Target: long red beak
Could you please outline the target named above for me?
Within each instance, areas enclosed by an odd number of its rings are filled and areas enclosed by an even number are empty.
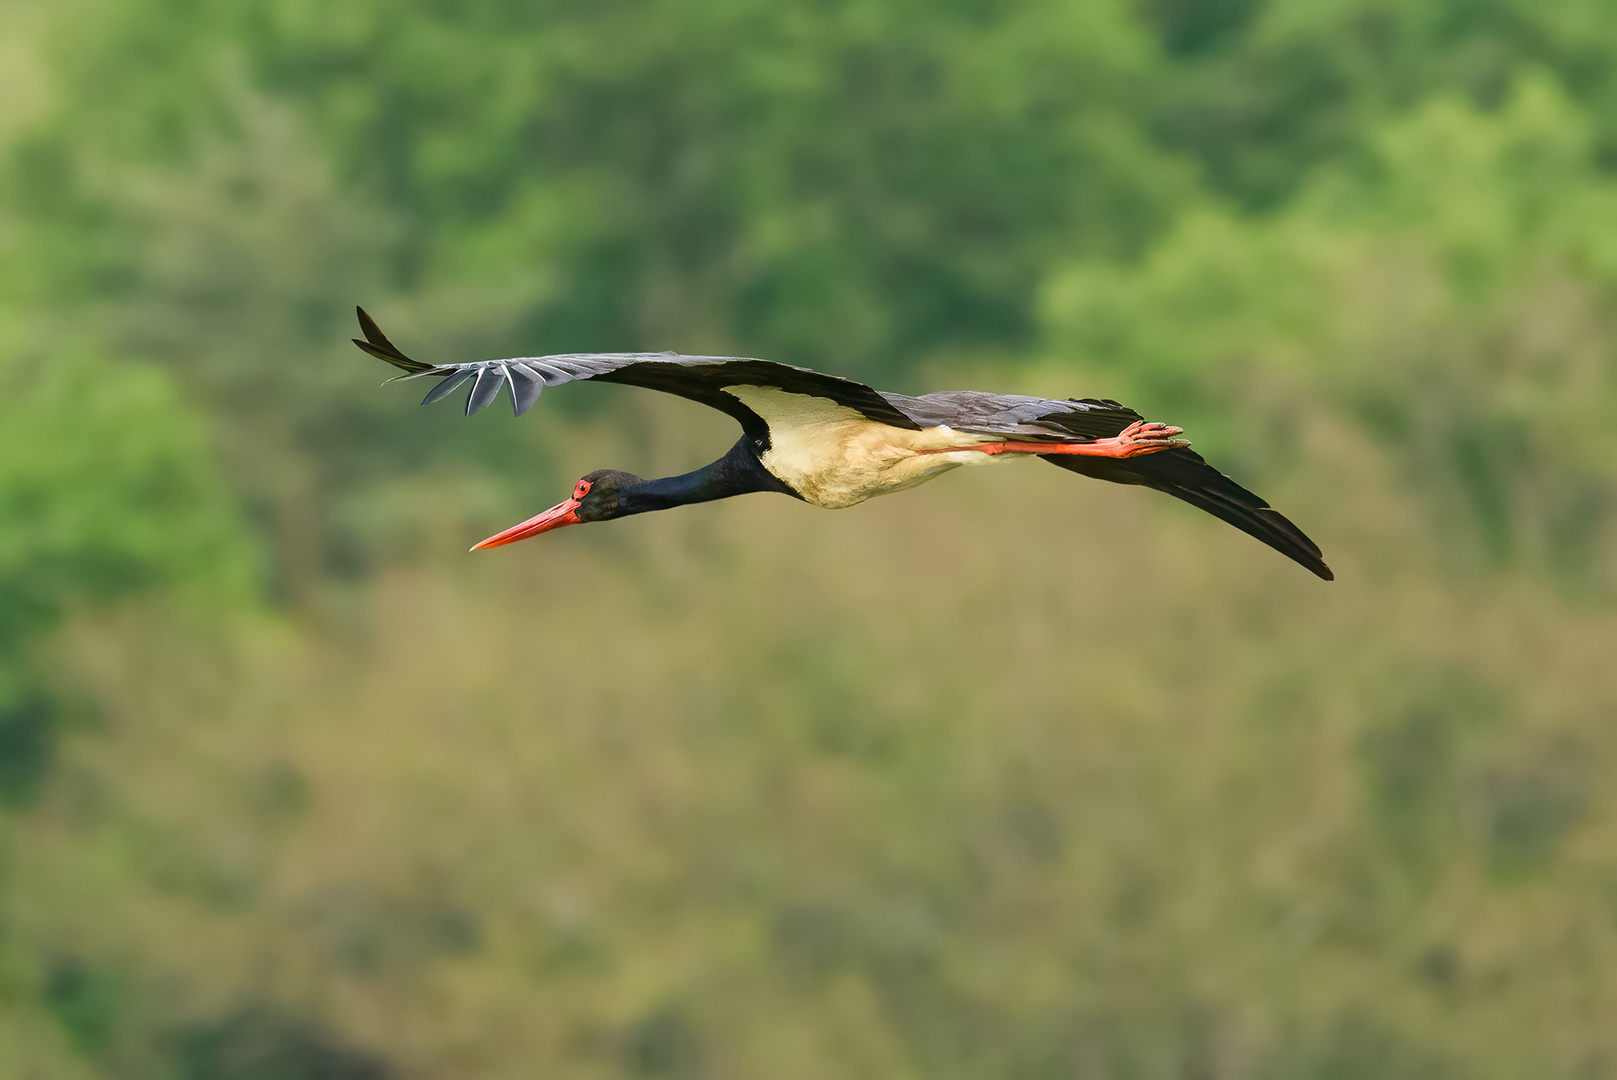
[[[570,499],[532,518],[511,527],[476,544],[471,550],[490,548],[515,542],[563,526],[581,523],[576,511],[580,504],[578,499]]]

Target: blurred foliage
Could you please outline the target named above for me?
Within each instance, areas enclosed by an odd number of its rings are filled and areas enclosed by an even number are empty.
[[[14,340],[0,347],[0,563],[0,805],[28,800],[48,759],[58,708],[37,678],[29,655],[31,643],[74,606],[164,590],[182,599],[247,603],[253,595],[251,552],[231,497],[210,459],[203,424],[177,397],[160,370],[115,366],[80,347],[33,348]]]
[[[12,0],[0,22],[0,1079],[466,1076],[1268,1078],[1606,1076],[1617,1070],[1617,805],[1601,780],[1617,765],[1617,400],[1611,342],[1617,334],[1617,24],[1598,0],[1180,0],[605,3]],[[356,301],[424,357],[643,347],[771,355],[914,392],[951,384],[1118,397],[1189,428],[1203,450],[1319,538],[1341,581],[1326,588],[1226,526],[1141,492],[1078,483],[1040,467],[974,471],[847,515],[817,515],[784,499],[733,500],[464,558],[465,542],[530,512],[590,467],[682,472],[728,444],[728,421],[682,403],[581,385],[520,421],[425,410],[347,343]]]

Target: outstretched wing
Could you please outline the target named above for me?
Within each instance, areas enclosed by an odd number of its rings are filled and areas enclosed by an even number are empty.
[[[1091,477],[1117,483],[1140,485],[1170,494],[1222,519],[1299,563],[1324,580],[1334,580],[1334,574],[1324,562],[1320,548],[1292,522],[1259,497],[1209,465],[1200,455],[1186,448],[1177,448],[1126,459],[1044,454],[1044,459],[1062,468]]]
[[[1124,459],[1063,454],[1040,455],[1046,460],[1069,471],[1112,482],[1145,486],[1170,494],[1220,518],[1283,553],[1327,581],[1335,578],[1313,541],[1269,504],[1208,464],[1199,454],[1181,447]],[[1069,399],[1064,401],[1013,395],[999,395],[966,391],[929,394],[914,398],[885,394],[889,401],[925,426],[946,425],[957,430],[1003,435],[1012,440],[1028,442],[1088,442],[1115,437],[1130,425],[1144,419],[1138,412],[1110,399]]]
[[[662,391],[713,407],[734,417],[749,434],[767,439],[769,418],[726,389],[734,387],[768,387],[792,396],[789,400],[815,399],[828,409],[851,409],[875,421],[909,429],[920,426],[869,386],[802,368],[752,358],[693,356],[665,353],[568,354],[435,364],[412,360],[392,343],[363,309],[356,309],[365,340],[353,339],[357,347],[405,372],[401,378],[435,377],[439,380],[421,404],[434,403],[467,384],[466,414],[471,416],[495,400],[502,388],[509,388],[515,414],[520,415],[533,405],[545,388],[580,379],[613,382]],[[768,395],[747,395],[753,406],[772,397]]]

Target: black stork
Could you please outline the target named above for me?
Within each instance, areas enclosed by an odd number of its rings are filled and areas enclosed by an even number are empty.
[[[398,378],[438,377],[422,404],[431,404],[470,382],[465,412],[475,414],[509,386],[515,414],[526,412],[546,387],[577,380],[598,380],[659,390],[711,406],[737,419],[744,434],[718,461],[683,476],[650,480],[609,468],[584,475],[563,503],[480,542],[473,550],[512,543],[553,529],[762,491],[780,492],[824,508],[847,508],[874,496],[909,488],[958,466],[1030,454],[1080,475],[1161,490],[1217,516],[1289,557],[1327,581],[1334,579],[1317,546],[1292,522],[1189,450],[1180,428],[1147,421],[1137,412],[1110,399],[1052,399],[968,391],[937,392],[916,397],[876,391],[867,385],[806,369],[758,359],[653,353],[569,354],[436,364],[414,360],[394,346],[362,308],[357,313],[365,339],[354,344],[406,373]]]

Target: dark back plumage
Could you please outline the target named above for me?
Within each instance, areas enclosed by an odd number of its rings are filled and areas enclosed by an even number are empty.
[[[1144,419],[1138,412],[1108,399],[1053,399],[972,391],[942,391],[916,397],[887,393],[881,395],[922,427],[947,426],[955,430],[981,434],[1000,434],[1033,441],[1089,441],[1113,437],[1131,424]]]

